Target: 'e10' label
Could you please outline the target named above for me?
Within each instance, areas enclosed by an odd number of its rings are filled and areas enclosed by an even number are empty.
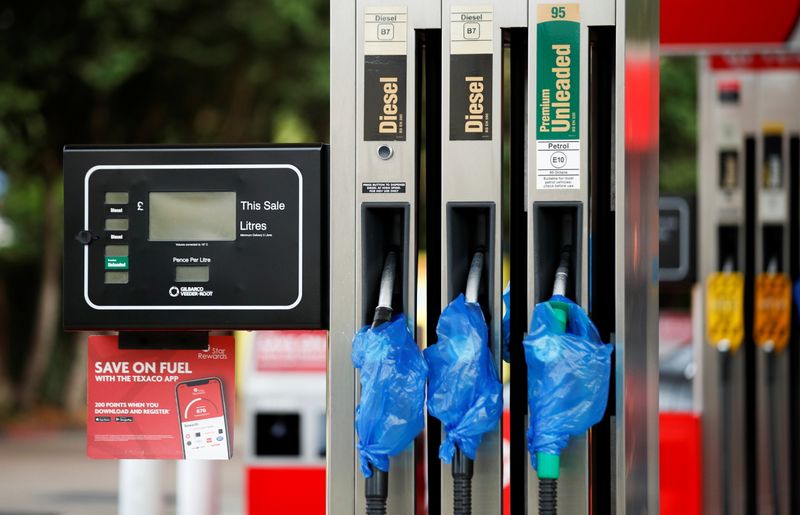
[[[536,188],[541,190],[554,189],[580,189],[580,140],[556,140],[544,141],[538,140],[537,145],[537,167]]]

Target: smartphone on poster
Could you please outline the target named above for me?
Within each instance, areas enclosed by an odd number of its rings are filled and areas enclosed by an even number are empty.
[[[177,408],[179,413],[183,453],[184,459],[231,459],[232,451],[227,424],[227,416],[222,383],[218,377],[205,378],[181,382],[176,385]]]

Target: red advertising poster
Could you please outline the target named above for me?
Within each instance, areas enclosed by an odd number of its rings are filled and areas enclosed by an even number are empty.
[[[87,453],[90,458],[107,459],[229,459],[232,451],[235,373],[234,337],[210,337],[208,350],[119,350],[117,336],[90,336],[89,341],[87,442]]]

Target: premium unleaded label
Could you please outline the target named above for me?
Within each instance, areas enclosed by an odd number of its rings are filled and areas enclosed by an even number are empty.
[[[407,79],[407,11],[405,7],[371,7],[364,10],[364,47],[365,51],[364,86],[364,140],[369,141],[404,141],[406,137]]]
[[[536,185],[537,189],[559,190],[580,188],[580,138],[579,134],[580,72],[580,16],[578,4],[539,4],[537,11],[537,52],[536,59],[537,93],[536,102],[537,172]]]

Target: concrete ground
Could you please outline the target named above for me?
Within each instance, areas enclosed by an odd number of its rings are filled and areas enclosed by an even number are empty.
[[[118,464],[111,460],[89,460],[85,454],[85,433],[81,431],[67,431],[17,436],[0,436],[0,515],[109,515],[117,512]],[[244,470],[241,445],[237,443],[233,460],[221,463],[221,515],[231,515],[244,513]],[[163,474],[164,482],[164,514],[175,513],[175,462],[164,462]]]

